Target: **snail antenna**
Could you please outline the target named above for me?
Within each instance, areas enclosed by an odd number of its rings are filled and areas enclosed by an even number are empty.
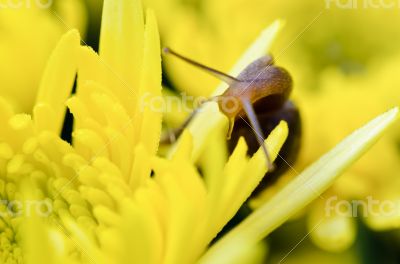
[[[163,50],[164,54],[170,54],[192,65],[202,69],[207,72],[213,75],[217,78],[221,80],[230,85],[241,81],[236,78],[231,76],[220,71],[204,65],[191,59],[179,54],[171,49],[167,47],[163,48]]]
[[[249,120],[256,138],[259,144],[262,148],[264,153],[265,153],[268,171],[273,171],[275,168],[274,164],[273,164],[270,156],[266,146],[265,146],[263,133],[261,129],[260,125],[253,107],[251,103],[248,99],[242,99],[243,108]]]

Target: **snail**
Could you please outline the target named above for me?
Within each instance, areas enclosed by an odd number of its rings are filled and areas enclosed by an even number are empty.
[[[301,134],[301,121],[299,111],[293,102],[289,100],[293,84],[290,74],[283,68],[275,65],[272,56],[268,55],[261,57],[250,64],[236,77],[231,76],[218,70],[211,68],[177,53],[169,48],[163,48],[164,54],[170,54],[213,75],[228,84],[229,86],[223,94],[211,98],[206,101],[216,101],[220,111],[229,119],[229,127],[227,132],[228,146],[229,151],[232,152],[240,137],[244,137],[248,146],[248,154],[251,155],[257,151],[260,146],[265,154],[269,177],[265,177],[255,192],[262,189],[267,185],[271,183],[291,165],[295,160],[299,151]],[[267,135],[283,120],[287,122],[289,130],[289,136],[279,153],[279,157],[273,165],[267,148],[264,143],[264,135]],[[175,137],[179,135],[197,113],[196,109],[184,123],[180,128],[175,131]]]

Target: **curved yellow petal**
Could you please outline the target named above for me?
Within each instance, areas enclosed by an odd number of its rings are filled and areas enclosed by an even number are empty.
[[[65,103],[72,90],[77,70],[78,52],[80,44],[80,37],[78,31],[72,30],[64,35],[53,52],[49,60],[44,73],[38,93],[36,104],[34,108],[34,119],[36,124],[36,128],[38,131],[47,130],[60,134],[64,120],[66,108]]]

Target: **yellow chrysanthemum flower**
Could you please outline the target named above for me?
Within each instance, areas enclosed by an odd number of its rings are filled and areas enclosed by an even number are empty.
[[[6,100],[0,100],[0,120],[4,125],[0,133],[0,185],[1,209],[0,260],[4,263],[48,264],[53,263],[229,263],[261,260],[266,253],[253,246],[326,190],[340,173],[368,149],[398,116],[398,108],[393,109],[379,116],[351,135],[271,197],[233,230],[210,246],[210,242],[234,215],[256,187],[267,170],[264,155],[260,149],[252,158],[246,156],[247,146],[241,139],[227,162],[220,153],[223,149],[217,140],[208,150],[215,159],[215,166],[209,167],[203,179],[195,164],[206,148],[227,125],[227,120],[217,111],[215,104],[207,104],[183,134],[166,159],[156,156],[161,131],[162,117],[160,112],[155,112],[141,99],[161,98],[161,65],[159,36],[155,16],[150,9],[144,16],[140,0],[106,0],[104,4],[99,55],[86,46],[81,46],[78,32],[73,30],[63,36],[49,60],[39,88],[38,96],[32,111],[33,115],[15,113]],[[237,73],[251,61],[265,53],[280,26],[278,22],[265,30],[239,61],[231,74]],[[274,160],[288,135],[287,124],[281,123],[265,141]],[[74,116],[73,146],[59,138],[67,105]],[[76,75],[78,79],[75,96],[70,97]],[[221,86],[215,92],[220,92],[227,87]]]

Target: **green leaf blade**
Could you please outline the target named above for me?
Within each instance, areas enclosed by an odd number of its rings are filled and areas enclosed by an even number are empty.
[[[398,117],[399,110],[397,107],[377,117],[361,128],[352,133],[334,148],[305,170],[297,177],[282,189],[263,205],[255,211],[234,229],[212,246],[200,260],[200,263],[230,263],[237,255],[243,246],[247,247],[255,244],[265,237],[312,201],[318,197],[323,199],[320,195],[330,186],[339,175],[367,151],[379,138],[385,131]]]

